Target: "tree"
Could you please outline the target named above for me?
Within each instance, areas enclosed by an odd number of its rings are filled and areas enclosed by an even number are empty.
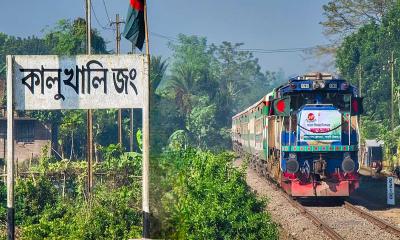
[[[42,39],[33,36],[25,38],[10,36],[0,32],[0,70],[2,70],[5,65],[6,57],[8,55],[34,55],[49,54],[50,50],[45,41]],[[5,79],[6,73],[5,69],[4,71],[0,71],[0,78]]]
[[[327,4],[323,5],[324,15],[327,19],[320,24],[325,28],[324,32],[328,37],[337,36],[342,38],[355,31],[362,26],[371,22],[381,23],[383,17],[396,1],[394,0],[336,0],[334,1],[329,1]]]
[[[47,44],[50,48],[52,54],[63,55],[73,55],[82,54],[86,53],[86,22],[83,18],[78,18],[73,21],[63,19],[59,21],[55,27],[47,31],[44,38]],[[100,36],[97,30],[92,29],[92,54],[105,54],[107,53],[105,40]]]
[[[320,46],[310,52],[314,56],[319,57],[328,55],[334,57],[338,48],[345,37],[356,31],[364,25],[371,23],[381,24],[384,15],[395,5],[396,0],[332,0],[323,6],[325,20],[319,23],[323,26],[325,35],[332,43],[328,45]],[[328,65],[332,65],[330,62]]]
[[[391,124],[390,120],[391,98],[391,82],[388,61],[393,50],[395,58],[400,56],[400,21],[400,3],[397,3],[387,11],[379,22],[371,22],[363,26],[345,38],[337,52],[336,64],[342,75],[354,85],[358,85],[360,73],[363,87],[362,95],[364,98],[364,103],[365,115],[362,119],[362,136],[366,139],[373,138],[384,139],[389,155],[396,149],[398,132],[398,127],[394,130],[390,129]],[[396,66],[395,79],[395,85],[398,91],[400,71]],[[395,124],[399,124],[399,116],[395,114]],[[394,113],[398,112],[398,106],[395,105]]]
[[[164,91],[167,93],[163,96],[174,99],[184,124],[177,132],[184,130],[189,137],[190,143],[203,149],[211,149],[216,150],[230,148],[230,135],[231,117],[236,113],[251,105],[272,90],[273,85],[282,80],[282,71],[278,74],[271,72],[262,73],[258,60],[250,52],[241,50],[243,44],[237,43],[224,42],[220,45],[208,45],[206,39],[201,37],[180,35],[177,43],[170,44],[174,53],[171,65],[171,73],[166,80]]]
[[[47,30],[43,41],[45,42],[50,54],[65,55],[71,55],[84,54],[86,51],[86,24],[85,20],[81,18],[78,18],[73,21],[63,19],[59,21],[55,27]],[[52,151],[60,151],[58,142],[59,136],[59,127],[63,122],[65,112],[59,111],[35,111],[30,115],[44,122],[51,124],[52,136]],[[93,53],[101,54],[105,54],[107,53],[105,41],[94,28],[92,30],[92,49]],[[80,114],[83,115],[82,110]]]

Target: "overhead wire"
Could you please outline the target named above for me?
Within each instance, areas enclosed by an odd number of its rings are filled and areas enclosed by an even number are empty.
[[[328,46],[330,45],[322,44],[324,45],[319,45],[311,47],[306,47],[288,48],[272,49],[252,48],[245,48],[237,49],[237,51],[246,52],[258,53],[262,54],[277,53],[287,53],[302,52],[311,51],[320,47]],[[168,40],[172,42],[177,42],[180,40],[179,39],[162,34],[154,32],[149,32],[154,36]]]
[[[93,16],[94,16],[96,21],[100,27],[104,30],[110,30],[115,31],[115,29],[114,28],[106,27],[103,25],[101,23],[98,18],[94,8],[93,5],[94,4],[91,4],[91,9],[93,12]],[[92,0],[90,0],[91,2],[92,3]],[[110,19],[109,20],[110,22]]]
[[[107,6],[106,5],[105,0],[102,0],[106,15],[108,19],[109,24],[111,24],[111,19],[109,15]]]
[[[302,52],[311,51],[320,47],[325,47],[330,45],[323,44],[325,45],[319,45],[311,47],[307,47],[287,48],[274,49],[252,48],[245,48],[237,49],[237,51],[243,52],[247,52],[263,54],[284,53],[289,53]],[[179,42],[179,39],[177,38],[154,32],[150,32],[152,35],[157,37],[162,38],[174,43]],[[96,20],[96,21],[101,28],[105,30],[111,30],[115,31],[115,28],[106,27],[100,23],[100,22],[93,7],[93,4],[91,4],[92,10],[94,14],[93,14]],[[105,0],[102,0],[102,1],[108,20],[111,26],[111,19],[109,16],[109,14],[107,6],[105,2]]]

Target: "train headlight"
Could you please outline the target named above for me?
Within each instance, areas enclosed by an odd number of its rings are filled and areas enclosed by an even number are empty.
[[[299,164],[297,160],[297,156],[296,153],[289,153],[289,160],[287,160],[286,164],[286,168],[287,172],[292,174],[298,172],[299,168]]]
[[[325,81],[314,81],[313,84],[313,89],[321,89],[325,88]]]
[[[355,163],[353,159],[351,159],[350,153],[346,152],[345,154],[344,152],[344,158],[342,162],[342,170],[346,173],[350,173],[354,171],[355,169]]]

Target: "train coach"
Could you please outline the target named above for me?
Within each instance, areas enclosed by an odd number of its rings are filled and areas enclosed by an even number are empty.
[[[308,197],[313,196],[346,197],[359,186],[359,177],[358,172],[360,165],[358,160],[359,138],[358,117],[362,112],[362,98],[358,97],[358,89],[344,80],[327,73],[311,73],[292,78],[285,84],[275,89],[245,110],[232,117],[232,135],[233,149],[241,156],[248,156],[250,160],[250,166],[255,169],[260,175],[274,179],[287,193],[294,197]]]

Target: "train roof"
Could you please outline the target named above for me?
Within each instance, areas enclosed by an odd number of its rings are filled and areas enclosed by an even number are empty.
[[[334,92],[351,93],[358,96],[358,89],[354,86],[350,84],[344,79],[333,74],[328,73],[314,72],[310,72],[312,73],[307,73],[301,76],[297,76],[290,78],[288,82],[275,89],[279,93],[276,95],[285,94],[298,92],[319,91]]]
[[[270,95],[274,93],[272,92],[264,96],[258,101],[252,105],[241,112],[233,116],[232,119],[234,119],[246,113],[252,109],[256,107],[263,102],[269,101],[268,100]]]
[[[248,112],[252,109],[256,107],[261,103],[270,101],[278,97],[278,98],[282,96],[282,94],[288,94],[296,92],[301,92],[314,91],[318,90],[323,91],[334,92],[351,93],[358,96],[358,90],[356,86],[351,85],[345,80],[340,77],[330,73],[318,72],[312,72],[299,76],[291,77],[288,82],[272,90],[271,92],[264,96],[258,101],[249,107],[237,114],[232,117],[232,120]]]

